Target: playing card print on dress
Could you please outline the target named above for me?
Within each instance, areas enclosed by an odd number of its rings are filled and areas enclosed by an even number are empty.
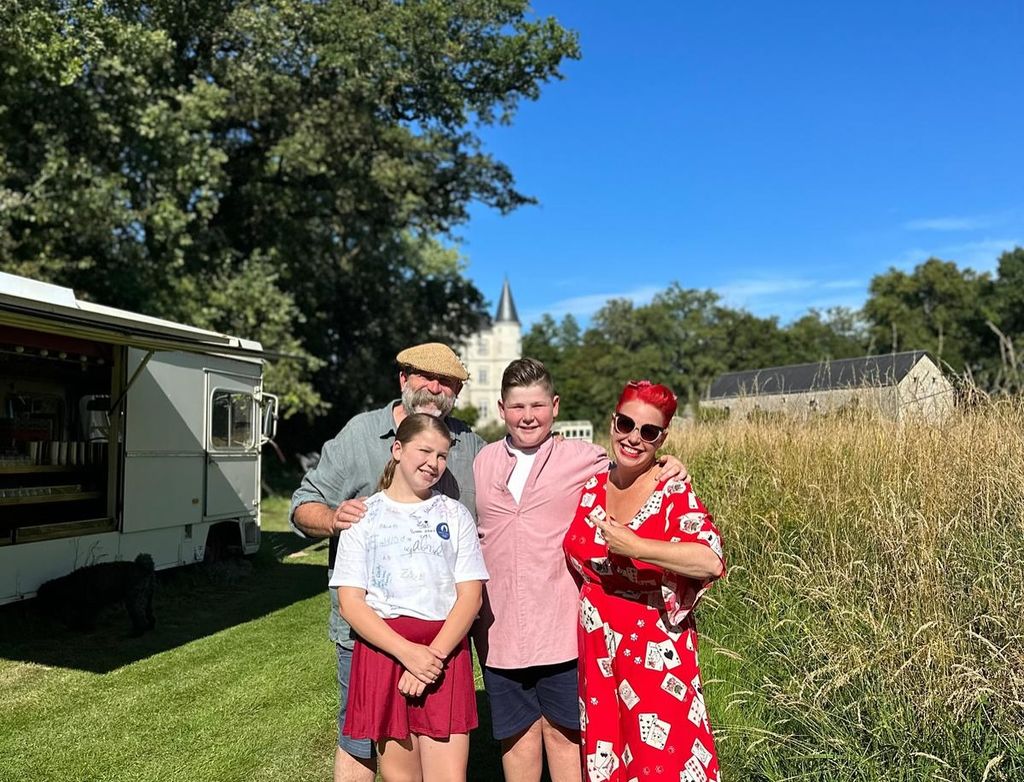
[[[664,495],[660,492],[655,492],[645,503],[633,518],[628,524],[629,528],[635,530],[639,529],[651,516],[657,513],[661,509]]]
[[[688,717],[689,721],[695,725],[706,724],[706,709],[702,693],[699,676],[693,679],[691,683],[694,692],[694,696],[689,709]]]
[[[588,778],[605,782],[653,782],[657,780],[719,782],[718,763],[701,687],[697,655],[697,636],[693,610],[710,584],[684,577],[649,564],[610,553],[602,538],[596,538],[593,520],[606,504],[606,476],[599,476],[586,492],[596,496],[590,507],[579,507],[564,544],[572,566],[582,579],[580,625],[580,702],[583,713],[582,734]],[[627,525],[642,537],[698,543],[718,553],[722,543],[711,517],[687,485],[675,480],[655,491]]]
[[[639,703],[640,699],[636,694],[628,680],[623,680],[619,685],[618,690],[621,700],[625,704],[628,709],[632,709]]]
[[[698,535],[698,539],[705,542],[720,558],[723,556],[723,550],[720,537],[716,531],[712,530],[702,530]]]
[[[657,713],[639,713],[638,718],[640,737],[643,743],[661,750],[665,748],[671,728],[671,724],[664,720],[660,719]]]
[[[595,745],[595,752],[587,754],[587,761],[588,779],[594,782],[603,782],[610,779],[620,766],[618,756],[614,753],[612,741],[597,741]]]
[[[580,615],[581,624],[587,633],[592,632],[599,628],[603,628],[603,624],[599,613],[597,609],[588,599],[584,598],[581,602]]]
[[[661,687],[667,692],[679,701],[683,701],[687,693],[687,688],[685,683],[669,671],[665,676],[662,682]]]

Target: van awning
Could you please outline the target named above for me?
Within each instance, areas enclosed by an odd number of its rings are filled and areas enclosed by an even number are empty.
[[[228,355],[255,360],[279,358],[280,354],[264,350],[259,342],[240,338],[77,299],[72,289],[0,272],[0,324],[156,351],[180,351],[194,353]]]

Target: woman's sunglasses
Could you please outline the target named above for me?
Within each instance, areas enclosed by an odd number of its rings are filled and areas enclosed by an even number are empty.
[[[660,427],[653,424],[643,424],[638,427],[635,421],[628,416],[621,413],[615,413],[613,417],[613,425],[618,434],[629,435],[638,428],[641,440],[650,443],[655,443],[664,432],[666,427]]]

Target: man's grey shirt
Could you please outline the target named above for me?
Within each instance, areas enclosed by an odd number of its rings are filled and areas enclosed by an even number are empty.
[[[391,456],[391,447],[395,439],[393,409],[400,401],[395,400],[382,408],[357,415],[350,420],[336,437],[324,444],[320,461],[315,469],[306,474],[292,498],[289,520],[294,531],[305,536],[294,524],[295,509],[306,502],[322,503],[333,509],[345,500],[374,494],[381,475]],[[476,456],[486,443],[458,419],[446,418],[445,422],[453,435],[445,472],[435,488],[465,505],[476,519],[475,494],[472,465]],[[332,589],[329,634],[331,640],[348,647],[352,645],[350,628],[339,614],[336,590]],[[329,551],[328,579],[334,564],[337,538],[332,536]]]

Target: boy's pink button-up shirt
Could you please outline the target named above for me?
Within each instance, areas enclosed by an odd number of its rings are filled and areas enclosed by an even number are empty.
[[[593,475],[608,470],[608,458],[601,447],[583,441],[549,439],[540,446],[518,504],[508,489],[508,481],[516,461],[505,440],[485,446],[473,463],[481,550],[491,579],[485,585],[484,607],[472,633],[483,665],[500,669],[515,669],[566,662],[578,656],[576,631],[579,591],[563,556],[562,541],[574,517],[582,485]]]

